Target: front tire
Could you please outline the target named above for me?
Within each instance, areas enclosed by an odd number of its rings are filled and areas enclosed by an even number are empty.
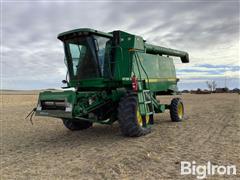
[[[138,106],[138,102],[137,95],[132,93],[133,94],[128,94],[124,97],[121,100],[119,104],[118,111],[118,119],[120,126],[121,131],[124,136],[133,137],[137,137],[145,135],[149,133],[150,133],[150,129],[144,122],[143,124],[143,119],[139,119],[141,118],[145,118],[146,121],[148,121],[150,117],[139,117]]]
[[[184,116],[184,108],[182,100],[179,98],[173,98],[171,102],[170,108],[170,112],[171,120],[174,122],[178,122],[183,120]]]
[[[71,119],[62,119],[63,121],[64,126],[70,130],[73,131],[82,130],[90,128],[92,126],[92,122],[84,121],[77,120]]]

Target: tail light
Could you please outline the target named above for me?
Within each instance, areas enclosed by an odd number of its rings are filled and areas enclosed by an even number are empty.
[[[131,81],[132,79],[132,85],[133,91],[137,91],[138,89],[138,84],[137,77],[134,75],[133,74]]]

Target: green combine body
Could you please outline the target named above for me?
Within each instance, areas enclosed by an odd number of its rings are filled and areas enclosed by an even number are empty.
[[[115,31],[106,33],[90,29],[77,29],[59,34],[58,38],[63,42],[65,54],[65,61],[68,71],[68,78],[62,82],[68,85],[59,91],[47,91],[40,93],[38,103],[36,110],[36,115],[41,116],[49,116],[62,119],[65,126],[71,130],[81,130],[91,127],[94,122],[105,124],[111,124],[118,120],[123,135],[130,136],[140,136],[150,132],[150,125],[154,123],[153,117],[154,113],[161,113],[169,108],[172,121],[179,121],[183,120],[184,110],[183,104],[180,98],[173,98],[171,104],[162,104],[156,100],[156,95],[174,95],[177,91],[177,81],[175,67],[173,61],[169,56],[180,57],[183,63],[189,63],[188,53],[163,47],[147,44],[142,37],[131,34],[121,31]]]

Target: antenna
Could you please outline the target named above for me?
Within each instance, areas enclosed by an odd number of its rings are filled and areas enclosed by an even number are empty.
[[[227,80],[226,71],[226,67],[224,67],[224,73],[225,71],[224,76],[225,80],[224,78],[224,85],[226,89],[227,85]]]

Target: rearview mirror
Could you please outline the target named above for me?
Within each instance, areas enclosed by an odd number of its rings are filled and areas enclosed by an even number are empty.
[[[65,84],[68,82],[66,80],[62,80],[62,83]]]

